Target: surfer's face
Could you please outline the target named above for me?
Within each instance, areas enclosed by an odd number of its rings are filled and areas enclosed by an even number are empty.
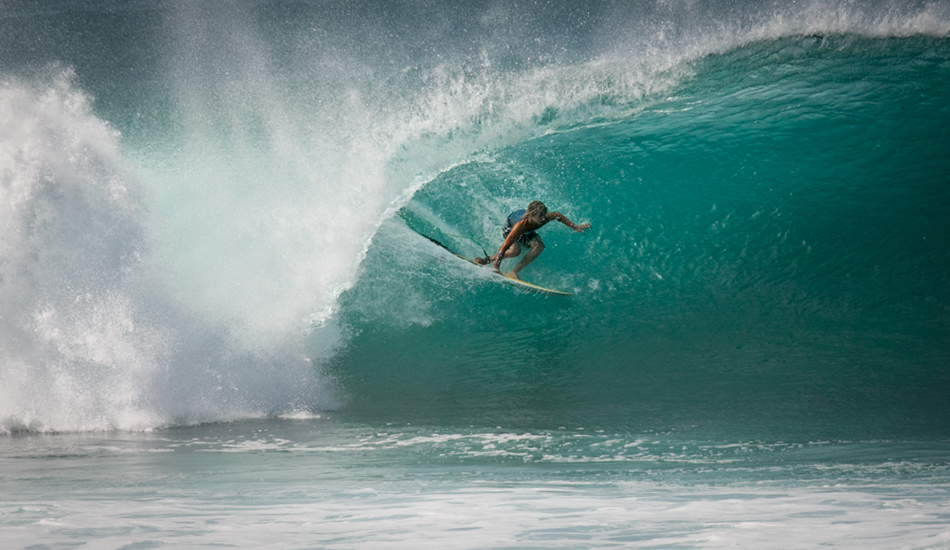
[[[529,218],[533,225],[541,225],[544,223],[545,213],[541,213],[533,215]]]

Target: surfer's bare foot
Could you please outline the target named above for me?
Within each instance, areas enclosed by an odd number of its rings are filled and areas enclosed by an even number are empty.
[[[521,280],[518,274],[514,271],[511,271],[505,275],[507,277],[511,279],[517,280]]]
[[[486,265],[489,263],[490,259],[489,257],[483,257],[485,258],[477,257],[474,259],[474,263],[478,264],[479,265]]]

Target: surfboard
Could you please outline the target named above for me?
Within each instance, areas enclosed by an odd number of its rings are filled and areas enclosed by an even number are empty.
[[[544,287],[525,281],[511,278],[497,271],[491,271],[504,282],[531,292],[555,296],[571,296],[574,294],[554,289]],[[451,251],[454,255],[479,267],[489,267],[477,263],[472,259],[468,258]]]
[[[511,278],[497,271],[492,271],[501,281],[530,292],[554,296],[572,296],[573,293],[558,290],[544,287],[525,281]],[[453,255],[478,267],[489,267],[477,263],[472,259],[457,253],[441,242],[421,232],[409,225],[411,229],[428,240],[449,252]]]

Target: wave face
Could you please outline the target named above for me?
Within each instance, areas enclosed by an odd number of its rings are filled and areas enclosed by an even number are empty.
[[[844,437],[946,436],[950,354],[950,111],[950,18],[947,3],[710,3],[549,4],[235,3],[223,11],[217,4],[146,2],[120,7],[92,4],[4,4],[0,22],[0,431],[135,429],[337,409],[351,419],[543,426],[584,425],[753,432],[779,438],[818,433]],[[548,248],[522,275],[533,282],[576,292],[567,300],[520,293],[442,251],[410,230],[397,213],[434,231],[464,255],[497,248],[505,215],[535,199],[593,228],[582,235],[552,224],[541,231]]]
[[[428,223],[434,234],[470,256],[482,253],[478,245],[449,235],[473,236],[489,250],[498,247],[504,215],[534,199],[594,227],[582,236],[554,224],[541,230],[548,248],[522,275],[549,286],[574,290],[576,296],[567,300],[518,294],[420,240],[398,223],[385,226],[368,260],[365,275],[344,304],[359,335],[342,372],[359,372],[357,399],[374,414],[390,408],[473,421],[482,417],[547,423],[760,429],[774,437],[798,432],[890,436],[910,432],[945,431],[948,349],[949,158],[945,152],[950,136],[943,124],[948,96],[939,82],[948,74],[946,40],[842,37],[792,37],[758,42],[691,63],[692,75],[625,117],[575,124],[489,153],[441,173],[405,207],[415,224]]]

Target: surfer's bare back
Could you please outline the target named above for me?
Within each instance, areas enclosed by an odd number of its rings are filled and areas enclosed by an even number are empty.
[[[483,265],[493,262],[494,270],[499,271],[502,260],[508,258],[514,258],[520,255],[522,251],[522,245],[527,245],[530,249],[525,256],[506,276],[511,278],[520,280],[519,273],[539,256],[544,249],[544,243],[535,231],[551,221],[557,220],[577,232],[581,232],[591,227],[590,223],[575,224],[562,214],[558,212],[548,212],[546,206],[540,201],[534,201],[529,204],[527,209],[514,211],[508,216],[503,234],[504,241],[496,254],[487,257],[475,259],[476,263]]]

